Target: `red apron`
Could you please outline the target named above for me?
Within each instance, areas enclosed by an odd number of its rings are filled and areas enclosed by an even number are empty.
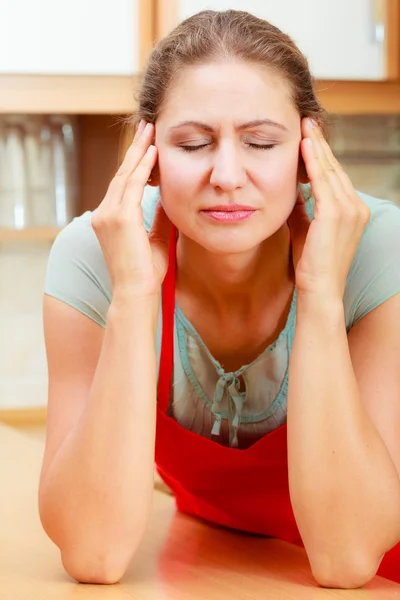
[[[264,436],[247,449],[238,449],[224,446],[184,428],[171,416],[167,415],[173,371],[173,345],[175,293],[176,247],[176,231],[174,227],[171,236],[169,267],[163,286],[162,303],[163,321],[161,355],[158,388],[157,420],[155,458],[158,472],[174,494],[178,510],[226,527],[277,538],[303,546],[291,506],[288,478],[287,443],[287,424],[283,425]],[[400,583],[400,543],[385,555],[377,574]]]

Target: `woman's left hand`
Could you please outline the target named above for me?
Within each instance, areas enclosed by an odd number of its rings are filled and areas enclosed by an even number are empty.
[[[349,270],[360,240],[370,218],[370,209],[358,196],[349,178],[335,158],[317,123],[305,117],[302,122],[302,133],[301,150],[315,203],[314,219],[310,222],[305,207],[304,200],[300,194],[288,221],[291,237],[296,286],[299,293],[316,294],[321,297],[342,299]]]

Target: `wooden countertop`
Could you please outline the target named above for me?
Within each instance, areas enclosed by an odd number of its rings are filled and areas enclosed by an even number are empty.
[[[57,547],[47,538],[40,524],[37,508],[37,491],[43,448],[42,442],[0,424],[0,474],[2,483],[0,493],[0,600],[120,600],[224,600],[310,600],[349,599],[382,600],[400,598],[400,585],[378,577],[360,590],[329,590],[318,587],[313,580],[304,550],[277,540],[239,534],[206,524],[198,520],[176,512],[173,497],[155,490],[152,516],[142,543],[126,574],[118,585],[102,586],[77,584],[63,571]]]

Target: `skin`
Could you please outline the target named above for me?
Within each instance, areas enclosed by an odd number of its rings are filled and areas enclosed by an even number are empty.
[[[357,358],[361,344],[365,353],[368,325],[361,324],[348,341],[343,308],[343,293],[348,271],[370,215],[315,124],[300,120],[284,81],[270,73],[256,69],[253,64],[222,64],[201,66],[184,73],[169,94],[157,126],[161,193],[167,214],[181,232],[178,245],[178,284],[185,284],[213,308],[202,320],[220,324],[215,346],[219,351],[232,330],[238,308],[245,306],[244,311],[259,310],[259,321],[247,319],[245,328],[237,323],[237,333],[260,330],[271,299],[289,279],[287,246],[292,236],[295,278],[298,294],[295,337],[291,356],[288,398],[288,471],[292,506],[315,579],[325,587],[357,588],[365,584],[374,576],[385,552],[399,542],[399,478],[394,463],[399,448],[390,456],[384,441],[391,427],[376,428],[378,395],[371,400],[365,390],[364,378],[355,376],[365,358]],[[252,219],[231,228],[204,221],[199,211],[213,203],[245,202],[258,208]],[[273,150],[250,150],[247,145],[250,132],[246,131],[245,142],[236,125],[252,118],[269,118],[282,123],[288,131],[256,130],[264,142],[277,143]],[[299,156],[303,156],[316,204],[314,219],[310,224],[298,187]],[[182,119],[201,119],[213,127],[213,133],[188,126],[171,134],[170,123],[182,113]],[[178,145],[210,143],[207,147],[180,160]],[[384,365],[385,346],[380,338],[378,364]],[[386,397],[393,399],[399,378]],[[396,417],[390,407],[387,412],[388,423]],[[221,324],[217,314],[230,317]],[[186,306],[195,303],[193,294]],[[365,529],[365,523],[375,524]]]
[[[155,144],[158,150],[158,165],[151,184],[160,186],[162,201],[166,213],[179,230],[177,253],[178,270],[177,283],[177,298],[192,315],[197,311],[192,306],[207,303],[220,326],[229,317],[230,325],[235,314],[240,322],[245,314],[251,321],[251,314],[258,317],[278,294],[285,305],[294,288],[294,276],[290,258],[290,236],[287,221],[296,201],[299,179],[301,120],[290,96],[289,86],[281,76],[254,64],[233,61],[212,63],[185,69],[169,90],[156,123]],[[214,222],[205,217],[200,211],[216,204],[229,204],[234,202],[249,205],[257,210],[249,220],[227,225]],[[254,125],[239,129],[245,123],[267,119],[277,123]],[[181,146],[197,146],[208,145],[191,152],[185,152]],[[250,144],[275,146],[269,149],[253,148]],[[187,121],[196,121],[206,125],[183,124]]]
[[[319,130],[302,120],[296,152],[293,139],[280,140],[276,147],[287,146],[287,161],[279,161],[279,180],[270,166],[274,150],[268,150],[256,169],[255,157],[225,116],[232,115],[244,88],[247,92],[242,107],[245,114],[264,85],[237,88],[238,70],[228,78],[226,65],[219,65],[214,108],[222,95],[231,90],[214,126],[213,146],[201,157],[176,154],[170,178],[162,164],[177,148],[158,134],[160,162],[157,168],[167,215],[158,204],[151,234],[144,230],[141,208],[143,188],[157,160],[153,125],[142,127],[98,208],[92,215],[92,225],[101,245],[114,288],[105,329],[60,300],[47,296],[44,303],[44,321],[49,370],[49,402],[47,435],[39,498],[42,523],[50,538],[59,546],[64,567],[76,580],[92,583],[112,583],[120,580],[141,540],[148,519],[153,490],[156,390],[155,338],[162,282],[168,265],[169,216],[180,227],[178,277],[184,282],[186,264],[194,265],[192,288],[213,307],[208,318],[225,310],[227,317],[216,340],[217,352],[230,348],[235,327],[255,353],[269,323],[278,323],[283,307],[272,303],[284,281],[291,283],[286,220],[288,212],[297,292],[296,329],[290,363],[288,402],[288,468],[291,502],[316,582],[327,587],[353,588],[363,585],[374,576],[384,553],[399,541],[400,505],[399,456],[399,379],[400,295],[395,296],[362,318],[347,336],[342,299],[347,272],[370,214],[333,156]],[[198,209],[210,206],[211,202],[252,201],[258,210],[251,222],[225,227],[203,222]],[[263,109],[283,111],[290,96],[283,82],[264,71],[257,76],[266,87]],[[314,220],[310,224],[301,197],[297,196],[296,159],[303,156],[316,204]],[[238,308],[246,309],[246,300],[255,319],[237,322]],[[198,107],[200,112],[213,94],[209,93]],[[257,303],[265,302],[263,313],[256,314]],[[281,101],[271,102],[279,87]],[[251,294],[239,282],[252,284]],[[187,180],[184,199],[180,187]],[[178,96],[181,109],[184,95]]]

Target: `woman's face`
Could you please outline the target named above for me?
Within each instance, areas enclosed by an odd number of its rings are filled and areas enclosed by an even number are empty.
[[[281,228],[292,211],[296,198],[298,186],[299,151],[301,138],[300,117],[291,99],[288,85],[282,77],[257,65],[243,62],[215,62],[185,69],[169,90],[156,125],[155,143],[158,148],[159,185],[163,205],[169,218],[184,235],[212,252],[221,253],[235,253],[249,251]],[[235,203],[255,209],[247,219],[227,222],[212,218],[212,213],[203,212],[217,205],[229,206]]]

